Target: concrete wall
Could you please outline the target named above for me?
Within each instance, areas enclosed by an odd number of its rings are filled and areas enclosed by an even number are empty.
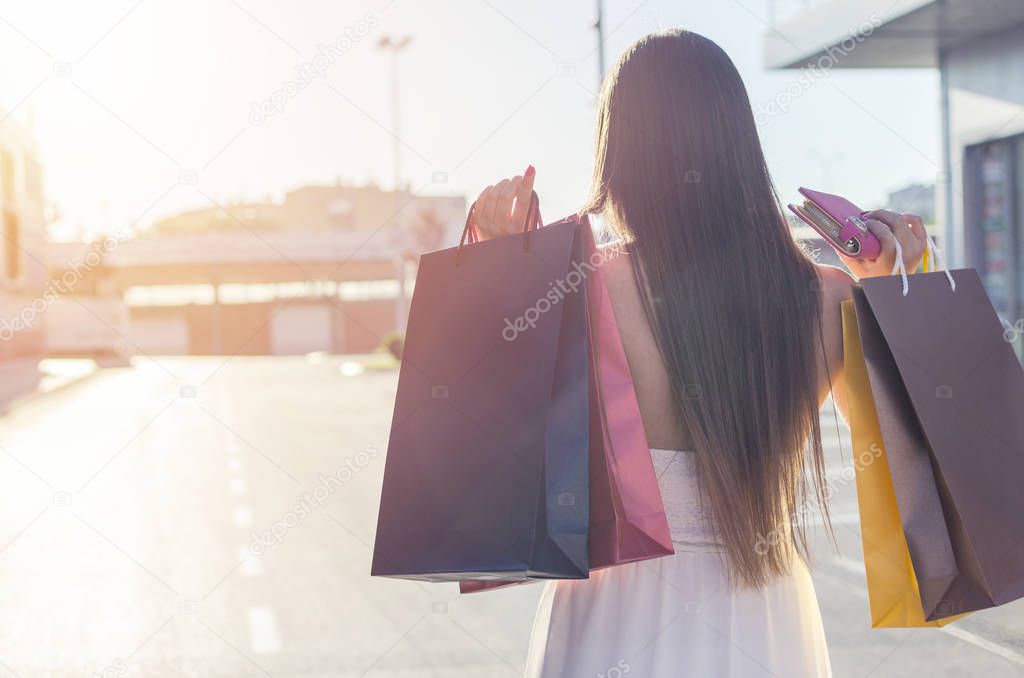
[[[61,297],[50,303],[41,317],[45,333],[46,354],[52,356],[106,356],[132,352],[124,340],[128,327],[128,310],[120,298],[86,296]]]
[[[218,318],[213,305],[131,307],[126,335],[127,351],[152,355],[275,355],[321,351],[333,353],[366,353],[376,349],[385,335],[394,329],[395,299],[361,301],[338,301],[337,306],[327,301],[295,300],[282,309],[283,302],[220,305]],[[321,311],[327,321],[320,322],[320,314],[313,311]],[[304,337],[304,341],[296,343],[296,337]],[[307,325],[299,325],[307,317]]]

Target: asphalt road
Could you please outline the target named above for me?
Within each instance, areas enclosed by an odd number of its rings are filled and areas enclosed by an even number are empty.
[[[460,598],[454,586],[371,579],[368,574],[385,445],[396,381],[394,370],[363,370],[348,358],[316,355],[304,358],[190,358],[138,361],[133,368],[104,370],[85,381],[22,404],[0,419],[0,676],[241,676],[512,677],[522,671],[538,585]],[[1024,676],[1024,607],[1017,604],[975,615],[943,630],[870,630],[859,543],[854,486],[842,469],[850,463],[849,438],[838,435],[830,410],[823,417],[834,491],[833,502],[840,556],[820,538],[813,568],[836,676]]]

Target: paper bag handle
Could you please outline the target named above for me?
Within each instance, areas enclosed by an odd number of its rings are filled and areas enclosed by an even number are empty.
[[[942,270],[946,276],[952,291],[956,291],[956,283],[941,257],[941,252],[930,235],[926,235],[925,273],[930,268],[935,271]],[[902,247],[898,240],[894,237],[895,253],[895,263],[890,275],[900,274],[902,282],[902,295],[907,296],[909,289],[908,276],[902,254]]]
[[[530,201],[525,218],[522,231],[523,239],[523,251],[527,253],[529,246],[529,236],[532,229],[539,228],[542,224],[539,208],[539,199],[537,193],[533,190],[530,197]],[[480,242],[473,220],[476,207],[475,200],[469,210],[456,253],[456,263],[458,263],[465,245]]]

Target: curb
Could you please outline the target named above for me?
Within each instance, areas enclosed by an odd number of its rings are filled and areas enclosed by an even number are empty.
[[[62,392],[74,386],[84,383],[109,368],[98,361],[92,360],[93,365],[91,369],[84,373],[70,377],[51,387],[44,389],[38,388],[32,391],[13,397],[8,400],[0,402],[0,415],[6,415],[15,409],[52,395]],[[44,374],[40,380],[40,384],[47,378]]]

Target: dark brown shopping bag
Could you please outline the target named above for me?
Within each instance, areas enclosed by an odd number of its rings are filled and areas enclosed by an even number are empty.
[[[856,466],[856,481],[861,533],[871,616],[873,627],[907,627],[940,626],[961,616],[926,621],[918,582],[901,516],[916,527],[908,532],[918,535],[920,549],[931,545],[931,555],[922,560],[927,568],[922,574],[927,580],[944,589],[956,572],[956,566],[931,468],[929,452],[896,368],[879,332],[873,331],[866,335],[872,357],[871,369],[875,385],[871,387],[853,300],[842,303],[844,369],[847,415]],[[902,478],[916,478],[920,485],[919,492],[905,493],[902,514],[897,500],[889,458],[885,451],[886,440],[900,451],[893,461],[904,466],[899,472]],[[880,421],[883,414],[886,418],[886,439],[882,437]],[[877,329],[872,316],[865,322]],[[909,462],[917,462],[917,467],[906,468]]]
[[[371,575],[432,581],[485,580],[517,578],[584,578],[588,576],[589,406],[589,360],[584,297],[552,288],[583,262],[585,241],[580,224],[567,222],[541,229],[535,193],[523,234],[428,253],[422,256],[412,301],[384,473]],[[468,218],[463,240],[474,233]]]
[[[907,288],[899,276],[865,279],[854,292],[858,327],[901,520],[928,621],[1002,604],[1024,596],[1024,496],[1019,487],[1024,474],[1024,372],[1003,335],[1002,327],[974,269],[911,276]]]

